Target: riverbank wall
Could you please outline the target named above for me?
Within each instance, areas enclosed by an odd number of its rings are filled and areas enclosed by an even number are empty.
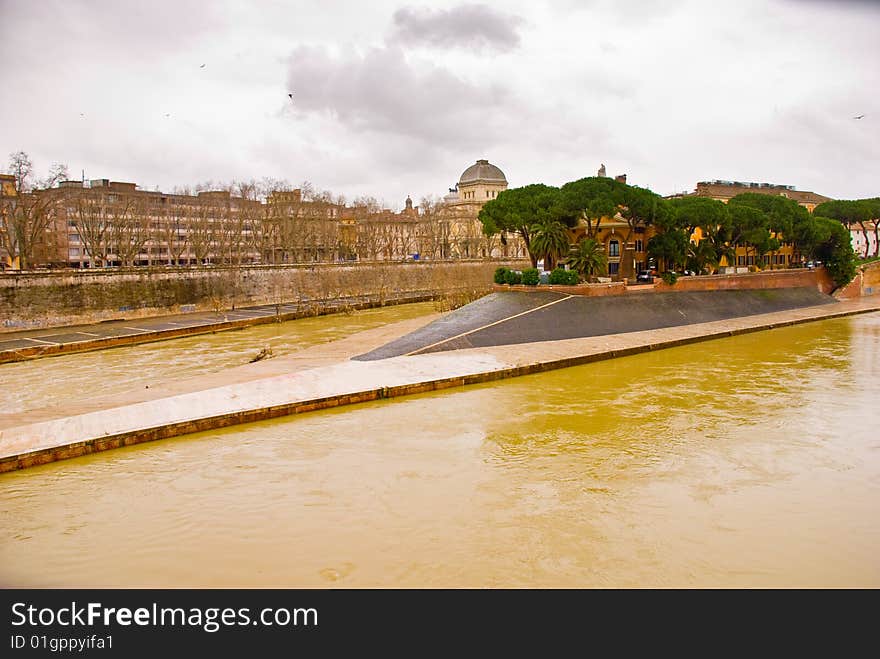
[[[304,303],[316,304],[341,298],[361,298],[380,305],[387,301],[446,295],[489,292],[494,271],[498,267],[523,267],[527,261],[452,260],[448,261],[426,261],[270,266],[233,266],[141,268],[12,273],[0,275],[0,331],[69,325],[125,318],[135,318],[194,311],[221,311],[250,305]]]

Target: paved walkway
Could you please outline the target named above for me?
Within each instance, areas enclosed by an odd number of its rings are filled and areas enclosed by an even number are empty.
[[[692,325],[603,336],[468,349],[448,352],[395,357],[372,362],[354,361],[350,357],[369,351],[432,321],[433,317],[416,319],[368,331],[331,344],[317,346],[288,357],[265,361],[217,374],[169,385],[162,389],[93,401],[76,410],[67,405],[62,409],[16,414],[0,418],[0,473],[141,442],[313,410],[495,380],[781,326],[880,310],[880,295],[871,298]]]

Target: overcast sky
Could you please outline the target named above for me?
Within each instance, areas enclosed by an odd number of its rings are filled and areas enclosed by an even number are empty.
[[[502,169],[512,187],[538,182],[556,185],[595,173],[602,162],[610,176],[626,172],[629,182],[664,194],[693,189],[698,180],[723,179],[784,184],[838,198],[880,196],[880,2],[803,0],[673,0],[495,1],[479,4],[374,0],[370,2],[187,0],[0,0],[0,158],[20,149],[29,153],[40,177],[55,160],[68,164],[72,176],[137,182],[141,188],[166,190],[203,181],[274,177],[353,198],[370,194],[400,209],[406,196],[442,195],[475,160],[485,157]]]

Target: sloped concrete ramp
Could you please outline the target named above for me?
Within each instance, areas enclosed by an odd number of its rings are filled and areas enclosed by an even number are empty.
[[[827,304],[838,304],[837,300],[812,288],[641,293],[603,297],[571,296],[556,292],[503,292],[491,294],[386,345],[353,358],[362,362],[400,356],[464,349],[592,337],[703,323]]]

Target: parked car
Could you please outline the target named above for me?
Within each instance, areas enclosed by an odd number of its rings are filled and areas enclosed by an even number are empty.
[[[645,282],[652,283],[654,275],[651,271],[644,270],[646,271],[641,271],[637,274],[636,281],[639,282]]]

